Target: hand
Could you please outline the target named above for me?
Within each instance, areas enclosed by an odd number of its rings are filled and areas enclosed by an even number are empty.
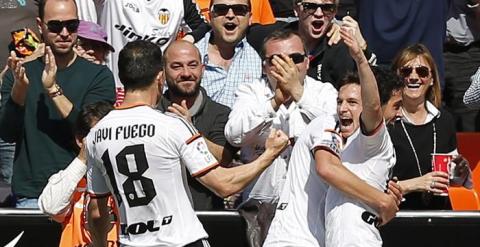
[[[386,224],[392,219],[394,218],[396,214],[399,210],[397,202],[394,195],[390,194],[385,194],[385,196],[379,200],[381,201],[380,205],[381,205],[378,212],[379,216],[378,221],[378,226],[382,226]]]
[[[358,23],[350,16],[345,16],[342,20],[342,28],[346,28],[351,30],[353,36],[359,45],[359,47],[363,50],[365,50],[367,46],[367,44],[360,30]]]
[[[417,186],[420,191],[424,191],[431,192],[435,194],[440,194],[444,192],[445,191],[442,191],[447,189],[449,184],[449,178],[447,173],[439,171],[434,171],[426,174],[419,178],[419,180],[417,184]]]
[[[186,104],[186,100],[182,100],[181,103],[181,105],[174,103],[166,109],[170,112],[174,113],[183,118],[189,122],[192,123],[191,115]]]
[[[273,56],[272,63],[275,68],[271,71],[272,75],[277,82],[277,87],[282,91],[284,100],[289,99],[284,96],[288,95],[292,97],[296,101],[300,100],[300,99],[303,94],[303,82],[300,83],[299,72],[297,67],[290,57],[282,53],[282,54]],[[285,101],[281,102],[285,104]]]
[[[84,48],[82,46],[78,45],[73,48],[73,49],[75,53],[79,56],[84,58],[89,61],[98,64],[100,64],[100,61],[96,59],[96,58],[94,55],[94,51],[92,50],[84,50]]]
[[[81,142],[81,144],[78,140],[77,143],[80,147],[80,150],[77,156],[77,158],[86,164],[87,163],[86,146],[86,138],[83,138]]]
[[[362,50],[360,48],[357,41],[353,38],[352,31],[351,29],[342,27],[340,30],[340,32],[342,39],[349,49],[349,52],[352,58],[358,63],[364,59],[366,60]]]
[[[12,71],[14,78],[14,83],[22,87],[23,88],[27,88],[29,84],[29,80],[27,76],[26,77],[25,69],[23,65],[23,59],[17,57],[15,52],[11,51],[9,57],[7,61],[8,68]]]
[[[403,197],[403,192],[401,187],[396,178],[393,179],[388,182],[387,194],[392,195],[394,198],[396,202],[397,206],[400,205],[401,202]]]
[[[467,188],[471,189],[472,185],[473,185],[471,179],[472,181],[471,170],[468,162],[461,154],[454,156],[453,159],[450,164],[450,181],[452,185],[457,186],[464,186]]]
[[[289,139],[288,137],[283,131],[272,128],[268,137],[265,143],[266,150],[270,150],[274,152],[277,156],[278,155],[289,145]]]
[[[45,59],[45,66],[44,70],[42,74],[42,82],[44,87],[47,91],[48,92],[52,91],[57,90],[54,86],[56,83],[56,77],[57,67],[56,63],[55,58],[51,49],[49,46],[46,46]]]
[[[329,37],[328,44],[330,46],[338,44],[338,43],[341,39],[340,34],[340,25],[337,23],[333,21],[332,20],[332,25],[331,25],[329,30],[327,33],[327,37]]]

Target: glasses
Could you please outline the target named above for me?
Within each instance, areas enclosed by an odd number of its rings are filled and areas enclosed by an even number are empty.
[[[63,21],[57,20],[51,20],[46,23],[46,25],[49,31],[53,33],[57,33],[57,34],[62,32],[63,28],[66,28],[69,33],[76,33],[78,29],[79,25],[79,20],[77,19],[72,19],[70,20]]]
[[[428,77],[430,71],[428,67],[424,66],[413,67],[409,66],[405,66],[400,69],[400,75],[404,78],[408,77],[413,71],[414,70],[419,77],[424,78]]]
[[[311,15],[312,15],[316,12],[319,7],[325,15],[329,15],[333,14],[336,10],[336,4],[331,4],[333,3],[327,4],[320,4],[308,2],[302,2],[298,4],[303,7],[303,11],[308,14]]]
[[[250,11],[250,7],[248,5],[240,4],[234,4],[230,5],[224,4],[216,4],[212,6],[211,12],[213,12],[215,17],[228,15],[227,14],[231,8],[235,16],[243,16],[247,15]]]
[[[306,57],[306,55],[305,54],[297,53],[293,53],[288,55],[292,60],[295,64],[298,64],[303,62]],[[266,57],[265,60],[270,66],[272,65],[272,61],[275,56],[281,57],[280,56],[279,54],[275,54],[269,57]]]

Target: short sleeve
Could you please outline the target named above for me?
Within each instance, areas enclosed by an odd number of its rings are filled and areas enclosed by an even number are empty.
[[[337,122],[333,116],[327,116],[325,117],[319,117],[314,120],[308,129],[310,133],[310,144],[311,142],[310,150],[313,152],[319,148],[326,149],[330,151],[334,154],[340,157],[341,152],[343,147],[343,139],[340,134],[336,129]]]
[[[90,133],[87,137],[87,190],[93,197],[98,196],[103,196],[111,193],[106,183],[104,175],[97,161],[93,156],[93,152],[89,152],[94,148],[92,141],[89,141]]]
[[[213,168],[219,165],[214,156],[211,154],[203,137],[199,133],[191,138],[186,142],[182,151],[182,159],[187,168],[192,176],[195,177],[203,174]]]

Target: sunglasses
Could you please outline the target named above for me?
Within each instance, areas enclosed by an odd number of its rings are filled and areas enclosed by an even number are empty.
[[[250,7],[248,5],[240,4],[234,4],[230,5],[224,4],[214,4],[211,9],[215,17],[228,15],[227,14],[231,8],[235,16],[243,16],[247,15],[250,11]]]
[[[306,56],[305,54],[297,53],[293,53],[288,55],[292,60],[295,64],[297,64],[301,63],[305,60]],[[273,58],[276,56],[280,57],[280,55],[279,54],[275,54],[273,55],[265,58],[265,60],[270,66],[274,65],[272,63]]]
[[[424,66],[413,67],[409,66],[404,66],[406,67],[402,67],[399,71],[401,76],[404,78],[408,77],[413,71],[414,70],[419,77],[424,78],[428,77],[430,71],[428,67]]]
[[[319,7],[325,15],[329,15],[333,14],[336,10],[336,4],[331,4],[333,3],[327,4],[320,4],[308,2],[303,2],[299,3],[303,8],[303,12],[308,13],[306,14],[312,15],[316,12]]]
[[[46,23],[46,25],[49,31],[53,33],[57,33],[57,34],[62,32],[63,28],[66,28],[69,33],[76,33],[78,29],[79,25],[79,20],[77,19],[72,19],[70,20],[61,21],[59,20],[51,20]]]

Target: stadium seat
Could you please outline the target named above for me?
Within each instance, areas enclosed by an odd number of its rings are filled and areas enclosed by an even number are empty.
[[[480,153],[478,149],[480,142],[480,132],[457,132],[456,134],[457,140],[457,144],[458,152],[464,156],[469,162],[471,169],[474,170],[476,165],[480,159]]]
[[[477,193],[480,193],[480,161],[478,161],[474,169],[472,169],[472,175],[473,185],[474,191],[475,189]]]
[[[480,205],[479,198],[476,191],[474,189],[470,190],[463,187],[451,187],[447,190],[449,190],[449,194],[452,207],[452,209],[456,211],[465,210],[480,210]]]

